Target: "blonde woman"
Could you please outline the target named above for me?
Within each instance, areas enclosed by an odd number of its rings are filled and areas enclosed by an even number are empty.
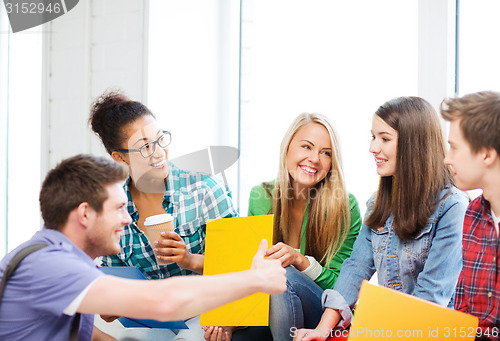
[[[350,255],[361,225],[360,212],[356,198],[347,192],[345,185],[340,152],[336,135],[329,120],[324,116],[317,114],[302,113],[292,123],[281,142],[279,170],[277,178],[273,181],[255,186],[250,194],[248,215],[274,214],[274,245],[266,252],[270,259],[279,259],[287,271],[287,290],[284,294],[271,296],[270,319],[270,327],[274,340],[290,340],[294,329],[310,326],[315,327],[321,317],[322,311],[321,296],[324,289],[333,288],[343,262]]]
[[[345,262],[333,290],[326,290],[322,300],[326,309],[316,330],[301,330],[294,333],[297,341],[325,340],[334,328],[347,328],[351,321],[351,312],[356,303],[363,280],[368,280],[376,273],[380,285],[444,306],[453,306],[455,289],[462,267],[462,237],[463,223],[468,203],[468,197],[455,187],[451,169],[445,163],[445,144],[438,116],[430,103],[419,97],[399,97],[388,101],[378,108],[372,119],[372,139],[369,150],[373,155],[380,178],[378,191],[367,202],[368,212],[351,256]]]

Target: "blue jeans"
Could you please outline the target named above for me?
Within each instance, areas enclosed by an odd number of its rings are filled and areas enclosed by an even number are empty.
[[[277,295],[272,295],[270,301],[270,327],[274,341],[280,341],[291,340],[295,329],[306,328],[315,328],[319,322],[323,313],[321,298],[323,293],[323,289],[301,272],[291,266],[286,267],[287,289],[283,294]]]

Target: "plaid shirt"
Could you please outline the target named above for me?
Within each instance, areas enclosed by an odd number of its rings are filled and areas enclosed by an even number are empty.
[[[232,203],[230,191],[218,180],[208,175],[181,170],[169,162],[170,171],[167,180],[167,186],[162,204],[166,212],[174,216],[175,231],[185,242],[188,250],[194,254],[203,254],[205,245],[206,221],[210,219],[233,217],[237,215]],[[130,176],[123,187],[128,197],[128,211],[132,218],[132,224],[125,226],[120,240],[121,250],[117,255],[101,257],[101,266],[137,266],[148,279],[160,279],[173,276],[193,274],[192,271],[182,269],[175,263],[167,265],[158,265],[155,258],[153,249],[146,236],[137,225],[139,214],[132,200],[129,187],[131,180]]]
[[[478,330],[478,336],[489,337],[493,340],[500,340],[498,336],[500,325],[500,267],[499,261],[500,249],[499,245],[500,239],[498,238],[491,213],[490,203],[481,196],[470,203],[464,219],[463,250],[463,268],[458,281],[455,302],[455,309],[477,316],[482,332]],[[492,330],[496,332],[492,335]]]

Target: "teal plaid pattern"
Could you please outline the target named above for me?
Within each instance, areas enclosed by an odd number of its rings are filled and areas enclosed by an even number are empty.
[[[166,212],[173,215],[175,230],[185,242],[188,250],[194,254],[204,254],[206,230],[206,223],[207,219],[213,219],[238,216],[231,201],[231,193],[222,182],[210,175],[181,170],[171,163],[169,163],[170,170],[167,179],[167,187],[164,194],[163,205]],[[182,269],[175,263],[167,265],[158,265],[154,255],[153,249],[146,236],[137,226],[139,216],[130,194],[130,184],[131,178],[129,177],[123,186],[128,198],[128,211],[132,218],[133,222],[125,227],[120,240],[121,250],[119,254],[111,256],[105,256],[101,258],[101,266],[134,266],[140,269],[148,279],[160,279],[173,276],[194,274],[192,271]]]

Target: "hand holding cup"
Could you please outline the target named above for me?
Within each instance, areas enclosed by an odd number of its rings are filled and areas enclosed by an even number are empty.
[[[183,239],[176,233],[172,231],[161,232],[161,238],[155,242],[154,249],[157,259],[168,264],[173,263],[177,263],[181,268],[186,269],[192,269],[192,262],[193,254],[188,250],[186,245]]]
[[[160,242],[163,238],[162,233],[170,232],[174,233],[173,216],[169,214],[160,214],[152,216],[146,218],[144,224],[146,232],[148,239],[154,250],[156,259],[159,265],[167,265],[172,263],[173,261],[165,259],[161,255],[158,251],[157,245],[159,240]]]

